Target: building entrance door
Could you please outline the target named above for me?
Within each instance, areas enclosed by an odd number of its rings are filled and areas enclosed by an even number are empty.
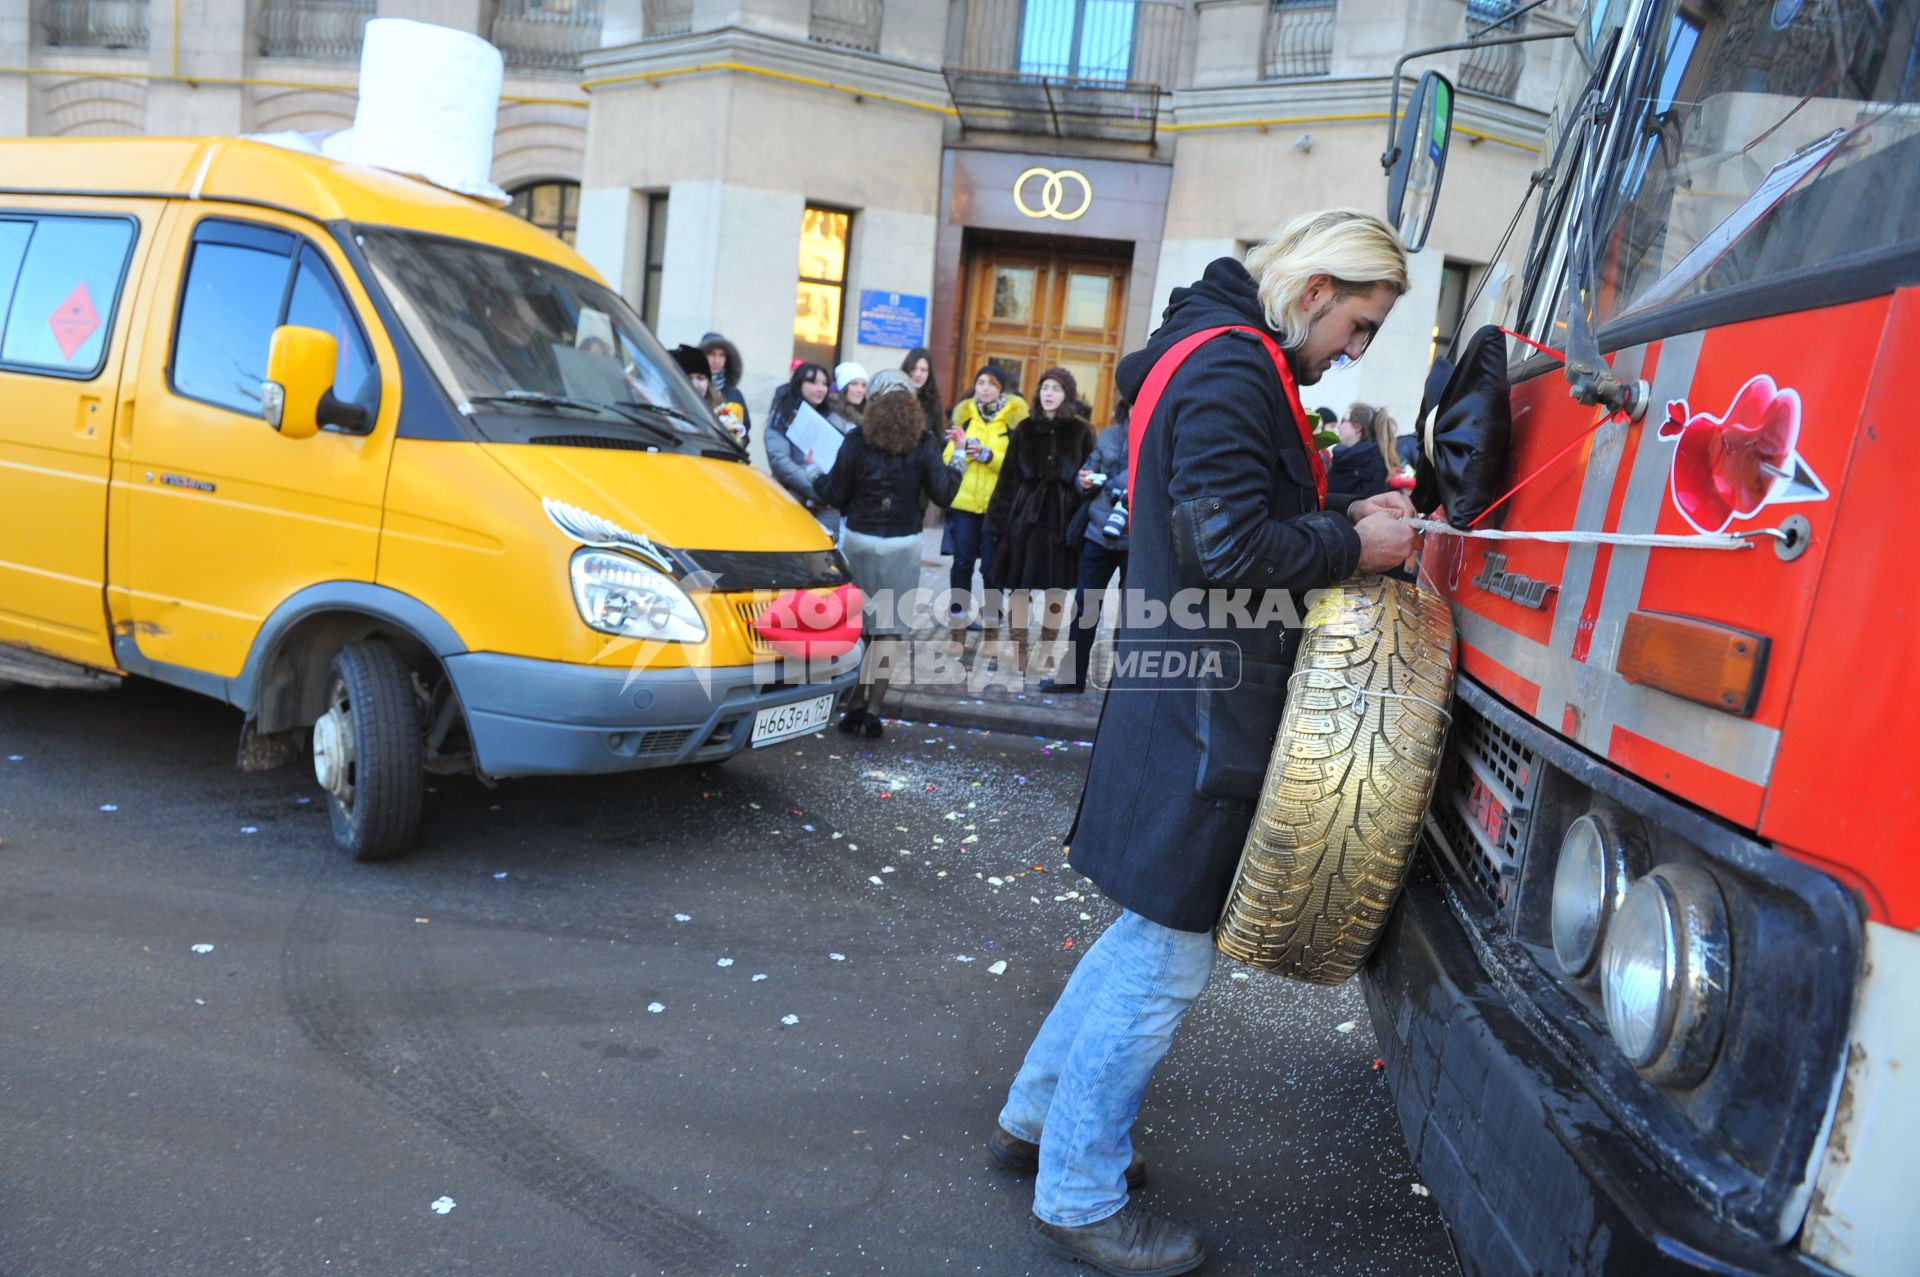
[[[1002,365],[1015,380],[1012,389],[1031,402],[1039,376],[1048,367],[1061,366],[1075,377],[1080,397],[1090,403],[1095,430],[1109,423],[1117,394],[1112,381],[1123,338],[1126,281],[1130,266],[1127,257],[1084,250],[1052,250],[978,245],[969,253],[961,370],[953,392],[956,400],[971,392],[971,375],[986,363]]]

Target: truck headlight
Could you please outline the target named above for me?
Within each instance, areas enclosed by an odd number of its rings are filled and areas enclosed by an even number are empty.
[[[1602,957],[1602,992],[1607,1022],[1614,1041],[1638,1071],[1656,1083],[1680,1088],[1700,1081],[1717,1055],[1724,1029],[1731,974],[1731,954],[1726,907],[1715,879],[1704,870],[1683,863],[1658,866],[1632,886],[1607,930]]]
[[[1597,977],[1600,956],[1610,920],[1620,907],[1635,879],[1645,872],[1645,847],[1635,831],[1607,813],[1595,811],[1583,815],[1570,824],[1558,854],[1551,900],[1551,936],[1556,959],[1568,976],[1588,985]]]
[[[571,557],[570,574],[575,601],[584,622],[596,631],[627,637],[696,644],[708,637],[705,623],[693,601],[672,578],[625,555],[599,550],[580,550]]]

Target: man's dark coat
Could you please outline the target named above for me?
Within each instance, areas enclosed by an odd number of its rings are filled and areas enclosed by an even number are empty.
[[[1072,865],[1118,904],[1172,929],[1208,931],[1226,901],[1279,723],[1300,631],[1271,625],[1254,631],[1228,620],[1212,629],[1203,593],[1197,629],[1172,616],[1143,626],[1131,606],[1121,609],[1115,680],[1108,692],[1079,812],[1069,837]],[[1181,590],[1238,591],[1249,615],[1259,615],[1263,591],[1293,591],[1289,617],[1301,616],[1300,594],[1344,581],[1357,569],[1361,542],[1344,512],[1353,496],[1329,493],[1325,512],[1318,509],[1306,450],[1271,357],[1252,335],[1229,333],[1195,350],[1168,383],[1142,443],[1133,495],[1128,590],[1165,605]],[[1268,330],[1254,282],[1237,260],[1215,260],[1198,283],[1176,291],[1147,347],[1122,359],[1116,376],[1121,393],[1135,399],[1158,357],[1191,332],[1233,323]],[[1194,653],[1205,648],[1221,653],[1221,673],[1201,682],[1145,676],[1145,653]]]

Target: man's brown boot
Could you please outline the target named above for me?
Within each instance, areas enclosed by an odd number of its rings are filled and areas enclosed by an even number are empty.
[[[1049,1224],[1034,1215],[1030,1222],[1030,1235],[1036,1247],[1048,1253],[1084,1263],[1115,1277],[1171,1277],[1197,1269],[1206,1259],[1206,1251],[1198,1232],[1165,1218],[1143,1212],[1129,1205],[1103,1220],[1076,1227]]]

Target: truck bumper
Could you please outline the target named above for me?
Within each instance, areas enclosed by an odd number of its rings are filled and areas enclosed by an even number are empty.
[[[800,662],[690,670],[635,671],[539,661],[495,654],[471,653],[447,657],[444,662],[464,711],[478,770],[489,777],[610,773],[722,759],[749,748],[755,715],[763,710],[832,695],[837,699],[858,681],[862,647],[843,657],[807,668]]]
[[[1791,1274],[1801,1277],[1833,1273],[1790,1248],[1766,1246],[1719,1222],[1643,1159],[1560,1061],[1514,1016],[1483,964],[1429,856],[1422,853],[1361,983],[1415,1172],[1443,1210],[1466,1273],[1502,1277],[1512,1274]]]

